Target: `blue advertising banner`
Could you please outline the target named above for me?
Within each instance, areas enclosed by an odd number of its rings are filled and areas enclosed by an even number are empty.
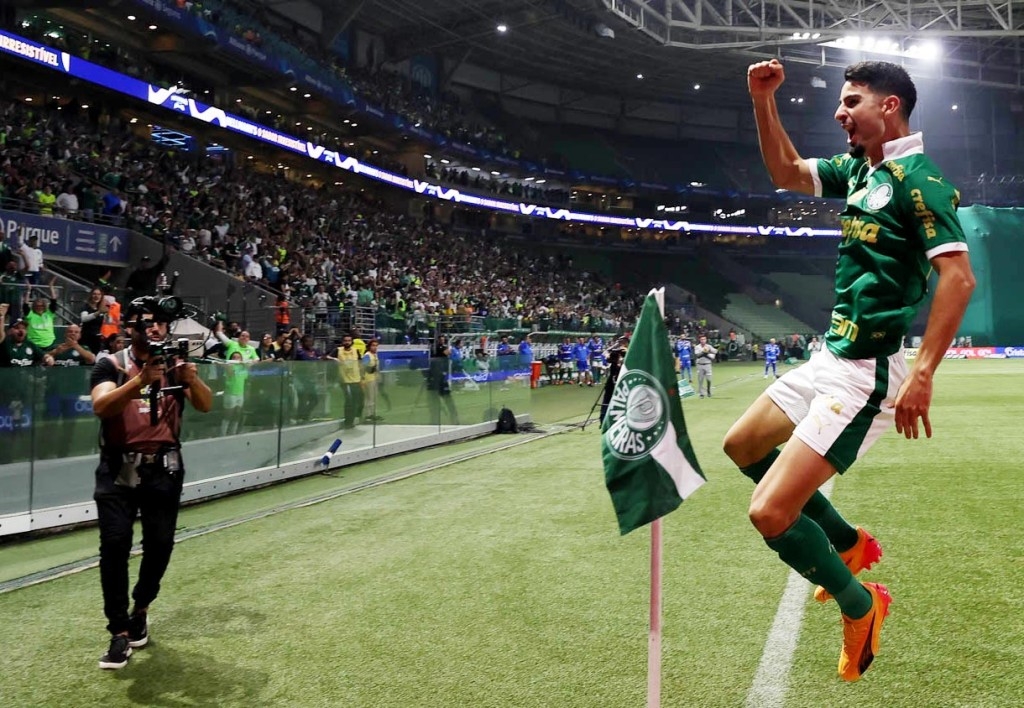
[[[30,237],[39,238],[38,246],[46,259],[123,266],[128,264],[130,233],[125,229],[111,226],[18,212],[0,210],[0,221],[7,236],[12,239],[12,247],[18,247]]]

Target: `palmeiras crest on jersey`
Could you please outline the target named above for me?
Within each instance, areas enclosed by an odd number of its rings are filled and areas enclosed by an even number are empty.
[[[879,210],[889,203],[893,195],[893,189],[891,184],[883,183],[873,188],[867,195],[865,202],[868,209],[873,210]]]
[[[610,420],[604,436],[613,455],[624,460],[636,460],[648,454],[658,445],[666,433],[669,423],[667,394],[659,381],[645,371],[631,370],[620,377],[616,385],[606,414]]]

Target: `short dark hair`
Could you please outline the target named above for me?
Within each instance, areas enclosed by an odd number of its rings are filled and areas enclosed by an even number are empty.
[[[844,73],[844,79],[849,82],[863,84],[869,87],[872,92],[887,95],[894,95],[900,98],[902,115],[909,121],[910,116],[916,104],[917,96],[916,87],[906,70],[902,67],[890,62],[876,61],[865,61],[848,66]]]

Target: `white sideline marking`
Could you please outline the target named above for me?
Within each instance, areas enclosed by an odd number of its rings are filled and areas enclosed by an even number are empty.
[[[761,659],[752,685],[747,695],[745,708],[783,708],[788,687],[788,678],[799,635],[801,623],[807,604],[807,597],[811,588],[810,584],[795,571],[791,571],[770,631],[765,643]],[[826,498],[831,494],[834,477],[819,489]]]

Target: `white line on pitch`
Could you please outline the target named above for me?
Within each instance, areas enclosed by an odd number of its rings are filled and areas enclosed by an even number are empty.
[[[791,570],[771,628],[765,643],[761,659],[752,685],[747,695],[745,708],[782,708],[785,703],[789,674],[797,644],[810,586],[806,579]],[[832,490],[833,478],[819,489],[824,496],[829,497]]]

